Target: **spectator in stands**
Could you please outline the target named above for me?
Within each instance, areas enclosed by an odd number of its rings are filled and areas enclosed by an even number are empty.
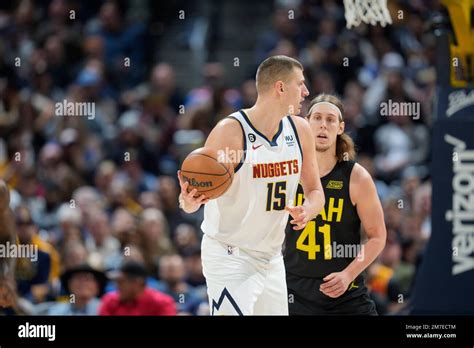
[[[173,240],[175,246],[177,250],[180,255],[184,255],[188,253],[196,248],[199,248],[199,244],[198,233],[195,228],[195,227],[189,224],[181,223],[176,229]]]
[[[105,196],[110,189],[110,186],[114,179],[116,175],[117,169],[115,163],[109,160],[103,160],[99,165],[97,169],[95,174],[94,181],[95,186],[100,193]]]
[[[175,250],[170,239],[167,222],[162,212],[157,209],[149,208],[144,210],[139,216],[138,235],[140,241],[140,245],[148,270],[153,274],[157,274],[157,267],[160,257],[164,255],[169,254]]]
[[[159,184],[158,193],[162,203],[162,210],[168,222],[171,233],[171,238],[174,238],[174,233],[178,225],[182,223],[189,223],[197,228],[202,220],[201,211],[199,211],[194,214],[186,214],[179,208],[178,201],[179,191],[175,179],[169,176],[159,176]]]
[[[391,181],[399,178],[404,168],[411,165],[417,166],[422,164],[427,160],[429,145],[429,135],[426,126],[422,124],[415,124],[412,119],[412,115],[402,114],[404,115],[394,115],[388,116],[388,122],[380,127],[375,131],[374,138],[376,149],[376,155],[374,161],[377,172],[385,179]]]
[[[63,260],[62,265],[62,271],[64,272],[77,266],[86,263],[88,260],[88,254],[87,250],[82,241],[76,240],[75,241],[71,241],[65,244],[62,249],[61,258]]]
[[[163,292],[173,297],[175,302],[176,302],[178,314],[185,315],[197,315],[200,305],[205,301],[192,286],[188,284],[184,281],[185,277],[185,268],[183,260],[181,256],[175,254],[173,255],[169,255],[163,256],[160,260],[160,268],[159,272],[161,281],[160,280],[159,289]]]
[[[118,208],[113,212],[111,221],[112,231],[112,235],[119,240],[121,246],[121,250],[128,245],[138,245],[139,239],[137,233],[137,228],[135,219],[133,215],[124,208]]]
[[[145,261],[142,250],[136,245],[128,245],[124,247],[124,251],[122,255],[114,261],[109,263],[114,266],[109,269],[114,270],[119,269],[122,264],[126,262],[131,261],[137,262],[141,264],[145,264]],[[156,273],[155,275],[148,273],[146,280],[146,286],[155,290],[159,290],[159,282],[156,277]],[[109,281],[106,287],[106,292],[117,290],[117,285],[115,281]]]
[[[45,250],[34,243],[37,236],[37,228],[32,220],[27,208],[20,206],[15,210],[16,220],[16,224],[19,246],[23,246],[26,250],[30,250],[30,255],[24,255],[17,260],[15,274],[19,295],[34,303],[37,303],[45,300],[50,290],[51,281],[53,276],[57,277],[58,268],[53,272],[51,250],[51,246],[47,245],[49,250]],[[58,267],[59,260],[56,260],[56,267]]]
[[[100,17],[98,21],[90,22],[87,29],[87,34],[99,35],[104,39],[105,43],[104,61],[108,68],[117,87],[127,88],[136,85],[144,75],[144,65],[147,46],[144,41],[145,37],[145,23],[128,24],[124,22],[122,10],[115,1],[105,1],[100,9]],[[125,58],[128,58],[134,64],[126,64]]]
[[[112,236],[111,229],[109,223],[108,217],[103,211],[97,210],[99,211],[92,212],[88,219],[87,228],[89,238],[86,239],[85,244],[89,254],[89,258],[98,258],[94,264],[101,264],[106,269],[112,268],[114,264],[109,264],[118,258],[120,254],[120,243],[116,238]]]
[[[87,264],[81,264],[66,271],[61,277],[61,282],[67,293],[69,295],[66,302],[56,304],[49,308],[48,315],[98,315],[99,299],[104,292],[104,288],[106,283],[106,277],[104,273],[97,270]]]
[[[58,228],[53,231],[51,238],[60,249],[66,244],[71,241],[79,241],[83,242],[85,237],[82,229],[83,221],[80,210],[71,206],[71,205],[67,203],[63,203],[59,208],[57,213],[58,223],[59,224]]]
[[[101,303],[99,309],[99,315],[130,315],[153,316],[176,315],[176,306],[173,298],[158,291],[150,288],[146,286],[147,271],[144,265],[133,261],[129,261],[124,263],[116,274],[111,274],[111,277],[117,281],[118,291],[108,293],[102,297]]]

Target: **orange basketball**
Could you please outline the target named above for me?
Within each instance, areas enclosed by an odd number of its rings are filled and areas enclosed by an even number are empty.
[[[189,182],[188,193],[195,188],[198,192],[198,196],[203,194],[210,199],[215,199],[225,193],[230,186],[233,178],[234,170],[232,163],[228,162],[220,161],[217,152],[212,149],[203,147],[195,150],[188,155],[183,162],[181,168],[182,180]]]

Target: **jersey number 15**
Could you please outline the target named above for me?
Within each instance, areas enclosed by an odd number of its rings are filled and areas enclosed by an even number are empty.
[[[286,202],[286,181],[282,181],[280,182],[271,182],[267,184],[267,192],[266,211],[279,210],[284,210]]]

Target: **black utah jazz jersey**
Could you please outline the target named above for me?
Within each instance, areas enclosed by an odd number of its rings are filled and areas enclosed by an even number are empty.
[[[351,202],[349,189],[350,175],[355,163],[354,161],[339,161],[330,173],[320,179],[324,190],[326,202],[323,211],[313,220],[308,222],[305,229],[299,231],[293,230],[293,225],[288,222],[286,229],[286,234],[284,256],[286,272],[297,276],[311,278],[323,278],[333,272],[340,272],[349,265],[357,255],[360,250],[360,220],[355,207]],[[302,205],[304,200],[303,187],[299,184],[294,205]]]

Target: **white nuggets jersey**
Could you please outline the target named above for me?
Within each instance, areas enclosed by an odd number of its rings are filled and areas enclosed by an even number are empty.
[[[282,119],[277,132],[271,141],[253,127],[245,112],[241,111],[232,114],[228,117],[236,119],[240,124],[244,134],[244,154],[241,161],[235,170],[233,181],[227,192],[218,198],[210,201],[204,207],[204,220],[201,227],[204,233],[230,246],[275,255],[280,253],[285,234],[284,230],[288,220],[289,213],[284,210],[286,205],[295,197],[302,166],[302,150],[294,122],[289,116]]]

